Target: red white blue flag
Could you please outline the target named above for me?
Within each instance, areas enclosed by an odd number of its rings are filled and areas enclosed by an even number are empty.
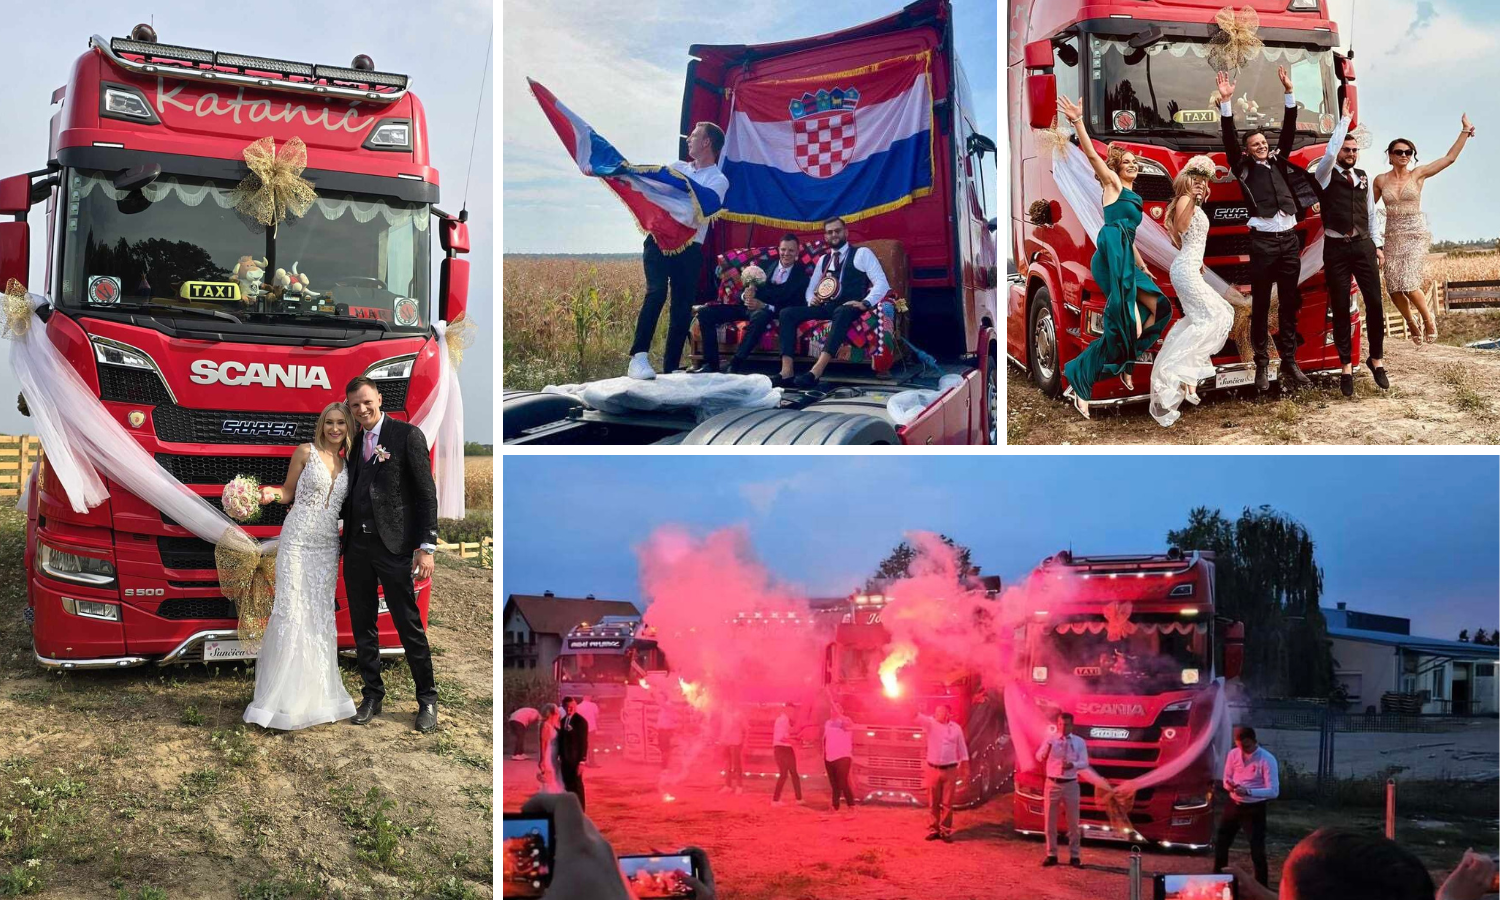
[[[653,236],[660,250],[667,254],[679,252],[695,240],[698,228],[719,213],[723,201],[716,192],[693,181],[684,174],[663,165],[632,165],[608,142],[539,83],[528,78],[528,83],[543,111],[584,175],[599,177],[620,197],[642,231]]]
[[[894,209],[932,192],[933,170],[930,52],[888,59],[864,68],[788,79],[747,81],[736,87],[721,168],[730,183],[723,216],[728,219],[794,229],[817,229],[827,217],[840,216],[851,222]]]

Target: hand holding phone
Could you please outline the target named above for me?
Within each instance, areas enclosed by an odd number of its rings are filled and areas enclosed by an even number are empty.
[[[667,855],[623,855],[618,858],[619,869],[635,896],[639,900],[667,900],[671,898],[697,898],[697,874],[692,856],[682,853]]]
[[[555,850],[551,886],[547,891],[548,896],[563,898],[589,898],[593,900],[634,900],[617,865],[612,847],[593,824],[585,817],[576,797],[570,793],[537,793],[523,804],[521,814],[534,817],[550,817],[554,831]],[[503,896],[513,896],[508,890]]]
[[[1496,891],[1497,877],[1496,861],[1487,855],[1477,854],[1471,848],[1466,851],[1460,863],[1444,882],[1437,894],[1438,900],[1476,900],[1486,894]]]

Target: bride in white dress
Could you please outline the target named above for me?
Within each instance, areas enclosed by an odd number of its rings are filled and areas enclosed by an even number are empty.
[[[349,412],[346,404],[335,402],[324,409],[317,422],[314,443],[298,447],[292,458],[284,487],[262,487],[262,502],[285,502],[290,493],[292,505],[283,524],[275,564],[275,599],[257,658],[254,700],[244,713],[244,720],[270,729],[293,730],[353,717],[356,707],[343,684],[338,667],[334,601],[339,562],[338,516],[349,485],[345,463],[350,445]]]
[[[548,703],[541,710],[542,717],[537,779],[540,785],[539,793],[564,793],[565,789],[560,780],[560,752],[559,741],[561,714],[557,705]]]
[[[1209,221],[1200,207],[1208,196],[1214,165],[1209,156],[1194,156],[1174,180],[1174,199],[1165,220],[1170,237],[1181,250],[1170,265],[1170,278],[1184,317],[1168,331],[1152,368],[1150,414],[1164,427],[1172,425],[1179,418],[1181,402],[1198,403],[1197,384],[1216,375],[1211,356],[1223,347],[1233,323],[1234,314],[1231,305],[1205,282],[1202,272]]]

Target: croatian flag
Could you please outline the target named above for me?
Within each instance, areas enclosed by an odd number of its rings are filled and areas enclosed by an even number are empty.
[[[721,167],[730,183],[724,214],[727,219],[793,229],[816,229],[832,215],[852,221],[895,209],[931,192],[933,179],[930,52],[889,59],[865,68],[783,80],[746,81],[737,86]]]
[[[679,252],[695,240],[698,228],[719,213],[722,201],[716,192],[693,181],[682,172],[661,165],[632,165],[608,142],[539,83],[528,78],[528,83],[543,112],[573,156],[582,174],[601,178],[621,199],[642,231],[653,236],[660,250],[667,255]]]

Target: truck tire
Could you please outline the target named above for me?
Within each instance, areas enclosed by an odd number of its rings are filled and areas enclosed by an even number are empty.
[[[717,415],[699,424],[681,442],[686,445],[858,445],[899,444],[899,439],[894,428],[888,421],[869,415],[855,415],[840,413],[820,413],[789,409],[762,409],[758,410],[732,410]]]
[[[525,431],[566,418],[571,411],[582,408],[581,402],[569,396],[530,391],[506,391],[503,398],[502,423],[503,440],[509,440],[522,435]]]
[[[1050,294],[1046,286],[1038,287],[1030,303],[1028,314],[1028,365],[1031,378],[1045,396],[1055,399],[1061,395],[1063,379],[1059,359],[1057,325],[1052,310]]]

